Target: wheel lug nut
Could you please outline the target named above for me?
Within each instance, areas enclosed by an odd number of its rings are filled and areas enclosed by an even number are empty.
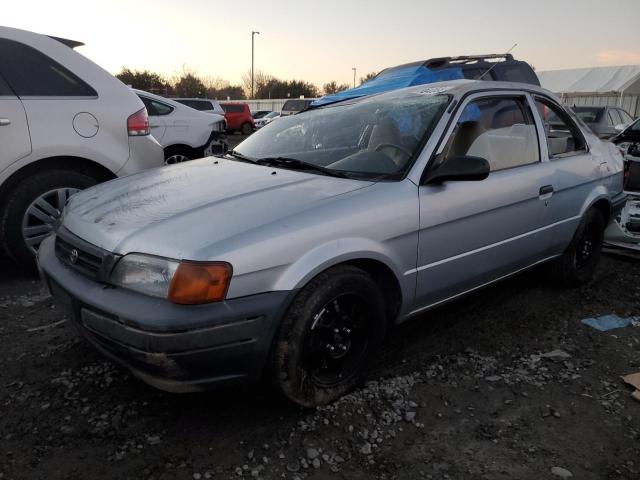
[[[334,333],[337,333],[335,334],[339,333],[339,329],[337,328],[335,328],[334,331]]]
[[[326,347],[329,351],[333,352],[335,349],[335,347],[333,345],[329,344],[327,344]]]
[[[351,332],[351,330],[350,329],[345,327],[344,329],[343,327],[343,333],[348,334],[352,333]]]

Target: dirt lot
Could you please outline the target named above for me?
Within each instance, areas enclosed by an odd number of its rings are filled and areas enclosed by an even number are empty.
[[[575,290],[559,291],[550,286],[545,270],[531,271],[394,329],[366,386],[330,407],[316,411],[304,411],[289,405],[263,387],[242,391],[181,395],[163,393],[148,387],[104,359],[82,342],[35,278],[21,275],[7,262],[0,259],[0,478],[185,479],[240,478],[523,479],[561,478],[551,473],[552,467],[564,468],[580,479],[640,479],[640,406],[620,379],[621,375],[640,371],[640,328],[631,326],[603,334],[580,323],[581,318],[613,312],[623,316],[640,315],[640,263],[634,260],[605,256],[594,284]],[[570,356],[548,358],[537,355],[558,349]]]

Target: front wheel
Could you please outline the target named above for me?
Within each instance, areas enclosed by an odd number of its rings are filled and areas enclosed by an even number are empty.
[[[554,265],[556,277],[563,286],[577,286],[588,282],[593,279],[600,257],[603,241],[605,225],[602,213],[593,207],[583,217],[570,244],[561,257],[556,260]]]
[[[314,407],[330,403],[351,390],[361,382],[367,367],[380,349],[385,333],[385,311],[382,293],[372,278],[364,271],[352,266],[337,266],[319,275],[300,291],[287,312],[277,335],[272,361],[274,382],[282,393],[293,402],[305,407]]]

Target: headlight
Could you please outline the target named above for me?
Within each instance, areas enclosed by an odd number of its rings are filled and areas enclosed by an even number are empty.
[[[115,268],[111,275],[111,282],[112,284],[144,294],[157,297],[167,298],[171,281],[179,263],[176,261],[158,257],[140,254],[130,254],[125,256],[117,263]]]
[[[206,262],[184,261],[180,262],[169,259],[140,254],[130,254],[123,257],[117,264],[111,276],[111,284],[147,295],[168,299],[171,303],[184,304],[200,304],[224,300],[232,274],[232,266],[225,262]]]

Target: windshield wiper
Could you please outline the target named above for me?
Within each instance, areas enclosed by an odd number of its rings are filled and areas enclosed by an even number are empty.
[[[346,172],[343,172],[338,170],[334,170],[297,159],[285,157],[266,157],[255,160],[255,163],[262,165],[286,168],[292,169],[313,171],[319,173],[329,176],[344,178],[349,178]]]
[[[232,150],[226,153],[226,155],[230,156],[238,160],[246,162],[255,164],[258,163],[256,160],[238,152],[236,150]]]

